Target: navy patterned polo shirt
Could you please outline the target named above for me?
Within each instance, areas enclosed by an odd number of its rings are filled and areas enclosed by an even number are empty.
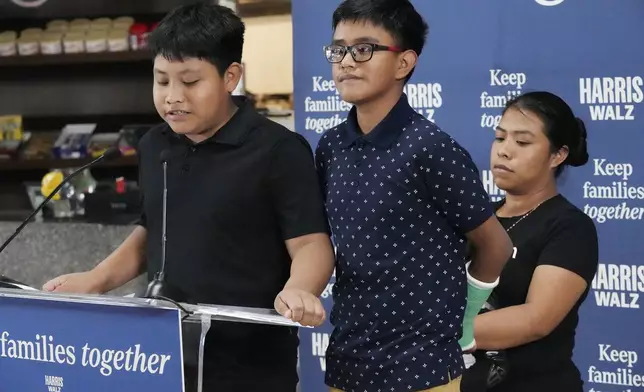
[[[493,208],[479,178],[478,171],[467,151],[430,121],[413,110],[404,93],[393,109],[373,131],[365,136],[360,132],[354,107],[350,112],[347,121],[323,134],[316,151],[316,159],[326,199],[326,206],[337,251],[336,280],[333,291],[334,304],[330,320],[334,327],[327,352],[326,384],[347,392],[418,391],[445,384],[463,372],[462,352],[459,345],[467,291],[465,268],[466,239],[464,234],[480,225],[493,215]]]

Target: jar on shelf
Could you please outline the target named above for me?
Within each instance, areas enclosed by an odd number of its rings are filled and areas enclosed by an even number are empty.
[[[89,27],[90,32],[91,31],[107,31],[111,29],[112,25],[112,20],[108,18],[98,18],[93,20],[92,21]]]
[[[69,29],[71,31],[80,31],[85,32],[89,30],[91,23],[92,22],[88,19],[84,18],[76,18],[78,19],[74,19],[70,22]]]
[[[20,32],[20,37],[31,36],[38,36],[42,35],[43,31],[41,28],[26,28]]]
[[[0,34],[0,57],[4,57],[13,56],[17,54],[17,45],[16,47],[17,33],[14,31],[5,31]]]
[[[19,55],[23,56],[34,55],[40,53],[40,40],[42,36],[42,30],[37,28],[30,28],[22,31],[17,41],[18,51]]]
[[[108,50],[111,52],[117,52],[128,51],[129,49],[128,32],[124,30],[113,30],[109,32],[108,39]]]
[[[69,22],[65,20],[59,19],[55,19],[57,20],[52,20],[47,23],[46,26],[46,31],[55,32],[59,32],[64,33],[69,30]]]
[[[85,51],[85,41],[86,33],[79,31],[71,31],[66,33],[63,39],[63,48],[65,53],[68,54],[81,53]]]
[[[41,36],[40,43],[40,48],[41,54],[48,55],[63,54],[62,41],[63,34],[59,32],[46,32]]]
[[[127,31],[131,28],[134,23],[134,18],[132,17],[126,16],[122,16],[114,19],[112,24],[112,28],[116,30],[123,30]]]
[[[85,41],[85,46],[86,52],[90,53],[94,53],[103,52],[107,50],[107,31],[96,30],[98,31],[89,31],[86,36]]]

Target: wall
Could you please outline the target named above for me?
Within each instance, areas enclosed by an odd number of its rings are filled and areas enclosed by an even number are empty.
[[[243,19],[246,25],[245,48],[243,55],[243,61],[245,65],[245,78],[247,91],[256,94],[289,94],[293,92],[293,44],[291,15],[278,15],[276,16],[255,17]]]

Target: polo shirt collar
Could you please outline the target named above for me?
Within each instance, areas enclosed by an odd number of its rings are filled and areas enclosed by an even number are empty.
[[[169,133],[183,142],[189,145],[213,144],[222,144],[234,146],[241,146],[247,138],[250,132],[254,128],[257,119],[260,114],[256,112],[251,102],[247,97],[241,96],[232,96],[233,101],[238,108],[230,120],[213,135],[207,139],[199,143],[195,143],[184,135],[179,135],[174,133],[169,126],[166,128]]]
[[[406,94],[403,93],[398,101],[383,120],[370,132],[366,135],[362,133],[357,121],[357,112],[355,106],[350,110],[347,119],[346,124],[340,133],[340,145],[343,149],[349,147],[361,138],[381,148],[389,148],[402,132],[404,127],[408,124],[413,114],[416,114],[415,110],[410,106]]]

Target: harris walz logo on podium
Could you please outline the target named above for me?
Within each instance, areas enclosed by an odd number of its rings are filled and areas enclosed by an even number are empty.
[[[62,392],[64,384],[63,377],[55,376],[45,375],[45,385],[47,389],[45,390],[48,392]]]

